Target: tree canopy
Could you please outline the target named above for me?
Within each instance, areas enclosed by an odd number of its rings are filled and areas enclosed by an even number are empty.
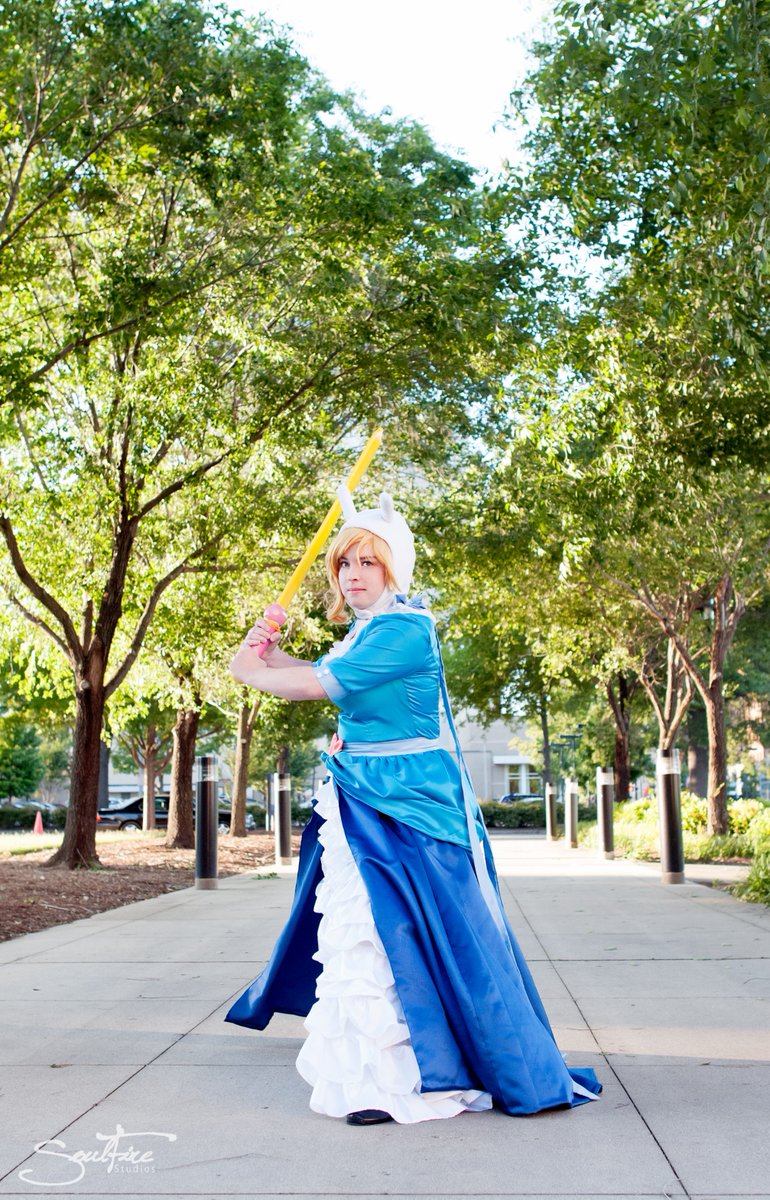
[[[268,569],[292,554],[280,537],[281,513],[300,509],[297,471],[308,477],[304,522],[312,488],[341,473],[342,439],[377,420],[402,428],[397,451],[417,462],[435,455],[436,430],[459,437],[470,432],[505,365],[499,347],[519,337],[518,314],[527,304],[521,256],[509,245],[498,209],[474,184],[469,166],[438,151],[418,125],[368,116],[349,98],[336,95],[272,27],[193,0],[138,0],[118,6],[98,0],[73,0],[57,7],[36,3],[2,9],[0,72],[8,85],[3,140],[7,189],[0,232],[0,293],[9,318],[0,334],[1,425],[0,526],[8,550],[1,572],[15,608],[57,645],[72,672],[77,708],[71,815],[62,856],[71,864],[92,860],[96,760],[104,705],[133,667],[165,591],[184,575],[212,573],[238,562]]]

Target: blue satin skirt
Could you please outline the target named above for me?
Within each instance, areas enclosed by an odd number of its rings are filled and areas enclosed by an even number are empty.
[[[450,842],[439,841],[338,791],[344,832],[369,894],[375,921],[392,969],[420,1071],[422,1091],[479,1089],[490,1093],[497,1107],[508,1113],[524,1115],[559,1106],[578,1106],[602,1090],[592,1069],[567,1068],[555,1042],[548,1019],[526,963],[512,930],[508,946],[489,912],[478,885],[470,851]],[[314,912],[315,891],[321,879],[320,818],[314,814],[303,835],[292,911],[268,965],[231,1007],[225,1020],[263,1030],[275,1012],[306,1016],[315,1001],[315,985],[322,966],[314,960],[320,916]]]

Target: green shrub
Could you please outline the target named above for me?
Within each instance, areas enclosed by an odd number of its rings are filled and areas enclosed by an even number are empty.
[[[707,800],[692,792],[684,790],[681,795],[682,830],[692,833],[699,833],[706,830],[708,818],[708,807]]]
[[[627,858],[642,861],[658,861],[660,850],[657,828],[632,831],[628,829],[617,831],[614,836],[614,846],[616,852]]]
[[[495,829],[544,828],[545,824],[544,806],[540,804],[520,803],[502,804],[495,802],[482,802],[480,806],[487,828]]]
[[[656,860],[659,856],[659,843],[657,829],[630,825],[625,826],[616,824],[614,828],[613,844],[617,856],[635,860],[648,861]],[[599,843],[598,827],[595,821],[580,823],[578,833],[578,844],[587,849],[598,849]]]
[[[598,838],[598,827],[596,822],[579,821],[578,828],[578,844],[587,849],[597,848],[599,843]]]
[[[15,831],[33,830],[36,815],[39,810],[32,805],[18,808],[7,805],[0,805],[0,830]],[[63,829],[66,822],[66,808],[42,811],[44,828],[49,831]]]
[[[770,851],[765,851],[756,855],[748,876],[746,880],[736,885],[733,890],[734,894],[747,901],[770,905]]]
[[[486,826],[491,829],[545,828],[545,807],[542,801],[518,802],[503,804],[496,802],[482,802],[480,806]],[[562,805],[557,805],[557,822],[563,822],[563,809]]]
[[[705,801],[691,793],[683,793],[683,848],[686,861],[713,861],[723,859],[751,857],[755,844],[751,833],[730,832],[726,835],[707,836]],[[639,801],[632,801],[616,806],[614,825],[614,842],[616,853],[629,858],[648,861],[658,860],[660,850],[657,806],[653,796]],[[598,846],[598,838],[592,826],[586,825],[579,830],[579,841],[588,848]],[[758,835],[767,838],[769,825],[762,824],[766,819],[761,814],[753,819],[760,823],[757,828]]]
[[[32,828],[32,824],[27,825],[26,816],[23,817],[22,811],[14,808],[8,805],[0,805],[0,829],[7,830],[15,830],[23,828]]]
[[[640,823],[653,819],[657,824],[657,810],[654,803],[655,797],[651,794],[646,797],[624,803],[616,806],[616,821],[620,818],[623,822]]]
[[[35,728],[24,723],[23,716],[17,713],[4,713],[0,718],[0,795],[4,799],[23,798],[33,795],[44,776],[45,770],[40,753],[40,736]]]
[[[303,826],[307,825],[312,815],[312,806],[301,805],[297,800],[292,800],[291,810],[292,820],[292,824]]]
[[[723,835],[707,835],[704,831],[698,834],[683,833],[684,854],[687,861],[716,861],[734,858],[750,858],[753,852],[753,848],[749,835],[730,833]]]
[[[748,836],[755,853],[766,847],[770,850],[770,807],[763,807],[750,821],[748,829]]]
[[[303,826],[307,824],[312,814],[312,808],[303,806],[296,800],[292,800],[291,809],[291,816],[292,824]],[[264,831],[265,827],[265,808],[261,805],[251,803],[246,805],[246,811],[254,817],[255,823],[258,831]]]
[[[738,834],[747,834],[751,821],[765,811],[765,805],[759,799],[740,799],[728,803],[728,813],[730,832]]]

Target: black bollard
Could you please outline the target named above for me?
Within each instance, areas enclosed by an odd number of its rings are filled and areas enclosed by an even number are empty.
[[[565,838],[566,845],[571,848],[576,848],[578,843],[577,835],[578,817],[578,781],[567,778],[565,782],[564,804]]]
[[[276,864],[286,866],[292,864],[291,831],[291,778],[289,774],[278,774],[276,778],[276,803],[275,810],[276,818],[275,822],[276,838]]]
[[[551,783],[545,785],[545,809],[546,831],[546,841],[555,841],[557,834],[556,790],[556,788]]]
[[[216,755],[203,755],[198,760],[199,768],[196,801],[195,864],[195,887],[203,889],[216,889],[218,885],[217,849],[218,829],[218,776]]]
[[[599,841],[599,853],[608,859],[614,858],[614,771],[597,767],[596,776],[597,806],[597,817]]]
[[[656,773],[659,813],[661,873],[661,882],[665,884],[683,884],[685,880],[681,816],[680,783],[680,763],[678,749],[667,752],[658,750]]]

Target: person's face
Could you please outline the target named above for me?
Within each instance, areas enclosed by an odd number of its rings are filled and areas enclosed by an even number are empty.
[[[386,586],[386,576],[385,567],[369,553],[359,553],[360,544],[356,543],[340,558],[338,577],[340,588],[347,604],[354,608],[364,609],[369,607],[379,599]]]

